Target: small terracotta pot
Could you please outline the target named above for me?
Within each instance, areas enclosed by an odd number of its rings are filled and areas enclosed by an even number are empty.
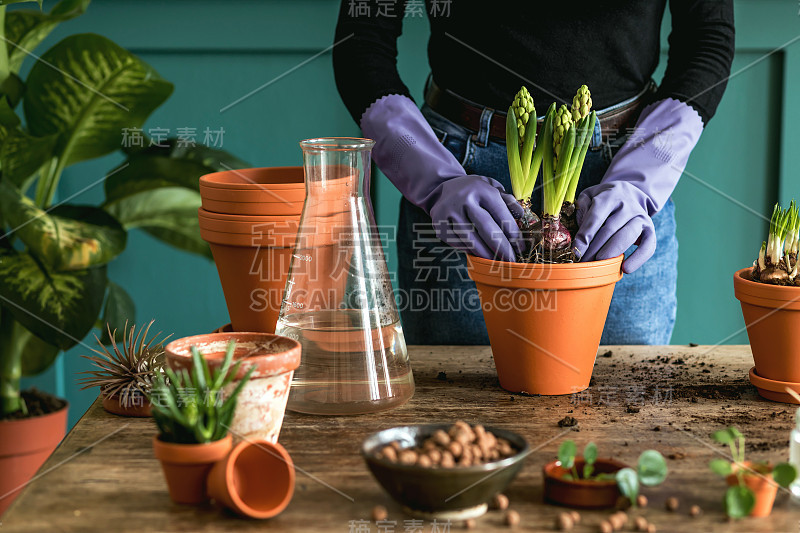
[[[260,216],[227,215],[208,212],[201,208],[198,213],[201,237],[209,243],[218,271],[232,324],[235,330],[274,333],[285,288],[298,228],[299,216],[274,217]]]
[[[136,392],[129,398],[128,405],[124,405],[119,395],[107,395],[103,394],[102,405],[105,410],[110,413],[121,416],[132,417],[148,417],[152,416],[151,409],[151,404],[149,399],[140,393]]]
[[[262,519],[274,517],[283,511],[292,499],[295,483],[295,470],[290,454],[279,444],[262,440],[242,441],[235,446],[227,457],[213,466],[208,478],[208,494],[216,501],[242,515]]]
[[[743,476],[743,482],[755,494],[755,504],[749,516],[754,517],[765,517],[770,515],[778,490],[778,485],[772,478],[772,474],[758,475],[754,473],[748,473]],[[729,486],[733,486],[738,485],[738,478],[735,473],[727,476],[726,481]],[[744,466],[749,469],[753,469],[753,463],[750,461],[744,461]],[[739,465],[734,465],[735,471]]]
[[[299,215],[302,211],[305,195],[303,166],[287,167],[257,168],[218,172],[202,176],[199,185],[203,207],[206,211],[227,214],[252,215]]]
[[[68,405],[65,401],[62,409],[45,415],[20,419],[0,421],[0,517],[24,488],[25,483],[30,480],[55,449],[66,434]]]
[[[223,439],[203,444],[183,444],[162,442],[157,435],[153,439],[154,456],[161,462],[171,499],[175,502],[182,504],[201,504],[208,500],[206,489],[206,479],[213,464],[225,458],[232,447],[232,440],[230,435],[226,435]]]
[[[620,495],[616,480],[604,481],[574,480],[563,479],[564,475],[570,472],[562,467],[558,460],[547,464],[543,467],[544,479],[544,499],[551,503],[565,506],[591,509],[610,508],[615,506]],[[615,473],[628,465],[612,459],[598,459],[595,463],[595,473]],[[576,458],[575,462],[578,473],[582,472],[585,460]]]
[[[752,267],[737,271],[734,275],[734,288],[736,298],[740,301],[743,315],[755,363],[757,375],[765,379],[793,383],[800,383],[800,319],[800,287],[778,286],[752,281]]]
[[[296,340],[272,334],[244,332],[230,333],[215,333],[183,338],[170,342],[165,348],[167,363],[172,369],[191,369],[191,347],[195,346],[201,352],[211,368],[218,368],[222,363],[229,340],[237,341],[233,361],[244,360],[235,378],[225,392],[230,392],[251,366],[256,368],[249,381],[240,393],[230,431],[237,442],[242,439],[277,442],[283,419],[294,370],[299,366],[301,358],[301,346]]]
[[[569,264],[528,264],[497,261],[468,256],[469,274],[477,286],[500,384],[506,390],[532,394],[555,395],[576,393],[588,387],[615,284],[621,277],[622,256],[607,260]]]

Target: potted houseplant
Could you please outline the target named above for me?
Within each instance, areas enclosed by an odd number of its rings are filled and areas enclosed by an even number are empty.
[[[170,336],[158,340],[160,332],[148,339],[148,333],[155,320],[151,320],[146,326],[137,333],[135,324],[129,330],[125,327],[120,345],[117,344],[115,329],[112,333],[110,325],[106,325],[111,350],[95,336],[99,346],[94,356],[82,356],[91,362],[96,369],[84,372],[87,376],[79,380],[84,389],[97,386],[100,390],[103,408],[110,413],[124,416],[143,417],[152,416],[148,397],[155,376],[162,371],[164,363],[164,349],[163,344]]]
[[[577,458],[577,447],[573,440],[566,440],[560,446],[558,452],[558,460],[546,464],[543,469],[544,477],[544,497],[546,501],[560,505],[583,508],[610,508],[616,506],[621,495],[628,500],[631,506],[636,506],[640,485],[653,486],[661,484],[666,478],[668,471],[664,457],[657,450],[646,450],[639,457],[635,470],[616,460],[598,458],[597,446],[591,441],[585,447],[582,458]]]
[[[787,387],[800,392],[800,360],[797,356],[800,351],[800,280],[798,260],[798,248],[800,244],[800,211],[793,200],[788,209],[783,210],[779,204],[775,206],[771,219],[768,241],[763,242],[757,258],[751,267],[737,271],[734,275],[735,296],[740,302],[756,367],[750,370],[750,380],[763,397],[776,401],[798,403],[786,391]]]
[[[469,256],[469,273],[478,290],[501,386],[509,391],[551,395],[574,393],[588,387],[615,283],[621,278],[622,256],[612,259],[580,263],[574,261],[571,243],[577,229],[574,201],[578,181],[596,121],[588,88],[582,85],[574,98],[572,107],[551,105],[545,117],[542,132],[537,141],[535,108],[526,87],[521,88],[508,112],[506,140],[512,188],[525,213],[518,223],[527,243],[525,249],[517,258],[518,262],[505,262]],[[541,166],[543,177],[544,208],[541,218],[532,212],[529,201]],[[565,330],[574,323],[580,323],[582,328]]]
[[[228,385],[229,389],[238,388],[241,380],[252,372],[252,376],[240,395],[234,417],[230,425],[234,440],[261,440],[277,443],[289,395],[293,375],[301,360],[301,345],[297,340],[268,333],[244,332],[233,332],[198,335],[175,340],[166,345],[166,365],[175,371],[188,370],[195,366],[194,347],[200,347],[207,365],[214,370],[226,364],[224,356],[231,342],[235,342],[237,347],[234,359],[241,365]]]
[[[779,486],[786,488],[797,478],[796,468],[788,463],[781,463],[774,466],[767,462],[746,461],[744,457],[745,451],[745,437],[734,426],[711,434],[714,440],[729,447],[733,461],[720,458],[713,459],[709,464],[712,471],[724,477],[729,487],[725,493],[723,503],[728,516],[735,519],[747,516],[762,517],[768,516],[771,512]]]
[[[198,233],[196,213],[201,203],[197,181],[198,176],[228,167],[236,168],[245,165],[226,153],[201,146],[188,146],[173,139],[149,147],[147,140],[125,147],[126,160],[102,180],[105,192],[103,204],[92,206],[55,202],[56,191],[65,169],[76,163],[119,151],[124,131],[140,130],[148,116],[170,96],[173,86],[139,58],[102,36],[91,34],[70,35],[42,53],[32,53],[57,24],[83,14],[90,0],[61,0],[47,13],[24,9],[8,11],[0,4],[0,211],[0,472],[0,495],[0,515],[18,492],[10,492],[28,480],[62,439],[66,429],[66,403],[46,395],[20,392],[20,377],[45,371],[60,352],[73,346],[90,331],[99,318],[118,330],[135,314],[132,300],[122,288],[109,280],[105,266],[125,249],[128,229],[138,227],[171,245],[209,257],[208,247]],[[34,62],[25,81],[18,75],[25,59]]]
[[[161,462],[172,500],[177,503],[198,504],[207,500],[206,479],[213,465],[227,456],[232,446],[232,439],[229,432],[236,407],[237,398],[255,368],[251,368],[238,382],[233,390],[223,391],[236,377],[242,361],[233,362],[235,343],[230,341],[221,365],[212,370],[196,347],[191,347],[193,367],[174,371],[168,367],[164,367],[164,374],[157,375],[150,394],[153,417],[160,433],[153,439],[154,454]]]

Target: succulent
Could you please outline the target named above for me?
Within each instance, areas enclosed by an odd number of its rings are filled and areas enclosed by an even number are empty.
[[[555,114],[553,128],[553,139],[554,155],[556,159],[556,165],[560,154],[562,143],[568,132],[574,125],[571,112],[566,105],[562,105]]]
[[[582,85],[578,90],[574,97],[571,112],[573,121],[577,123],[588,115],[592,107],[592,101],[590,92],[587,85]]]
[[[235,349],[235,340],[228,344],[224,359],[221,366],[211,371],[206,360],[195,346],[191,346],[192,358],[192,367],[190,371],[185,369],[175,371],[167,366],[156,377],[149,395],[152,406],[152,414],[160,432],[160,439],[165,442],[191,444],[212,442],[223,438],[228,432],[235,412],[237,397],[255,369],[251,367],[245,375],[227,395],[223,389],[233,381],[242,362],[231,365]]]
[[[110,346],[105,345],[95,336],[101,350],[91,350],[98,355],[93,356],[87,355],[81,356],[93,363],[97,369],[80,373],[88,375],[78,380],[83,389],[99,386],[104,396],[118,396],[122,406],[127,407],[131,404],[137,394],[148,396],[156,374],[160,375],[164,362],[164,343],[171,335],[158,340],[161,331],[148,340],[149,331],[154,322],[152,319],[145,327],[137,330],[133,324],[128,331],[127,320],[124,328],[121,344],[116,342],[116,328],[112,333],[110,325],[106,325],[110,340]]]
[[[515,96],[512,106],[513,111],[516,117],[519,141],[520,148],[524,144],[526,127],[532,115],[534,123],[536,123],[535,107],[532,96],[524,85]]]

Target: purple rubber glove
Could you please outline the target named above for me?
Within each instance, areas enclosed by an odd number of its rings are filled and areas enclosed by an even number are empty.
[[[631,136],[615,156],[600,184],[587,188],[579,195],[577,217],[579,228],[574,244],[574,253],[584,261],[607,259],[623,254],[631,245],[638,244],[637,248],[623,263],[624,273],[633,273],[654,254],[657,239],[651,218],[666,204],[684,170],[691,152],[703,131],[703,123],[697,112],[687,104],[673,99],[665,99],[647,106],[643,111]]]
[[[362,116],[360,125],[365,136],[377,141],[371,155],[379,167],[405,198],[428,213],[432,218],[437,237],[454,247],[484,258],[515,261],[516,252],[522,245],[522,236],[511,211],[521,217],[522,209],[511,194],[506,194],[502,185],[493,179],[480,176],[468,175],[456,159],[439,141],[415,103],[408,97],[394,94],[380,98],[369,107]]]

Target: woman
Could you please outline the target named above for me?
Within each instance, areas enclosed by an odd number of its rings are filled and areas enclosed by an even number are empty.
[[[573,252],[584,261],[609,258],[625,253],[624,276],[616,286],[602,341],[606,344],[669,344],[676,313],[677,248],[674,209],[670,196],[706,123],[713,117],[726,86],[734,51],[733,0],[669,0],[672,23],[667,70],[658,87],[651,80],[659,59],[660,27],[668,0],[573,1],[568,4],[537,2],[425,2],[432,33],[427,50],[431,71],[421,112],[400,78],[395,64],[406,2],[362,2],[343,0],[336,32],[333,60],[337,86],[346,106],[367,137],[376,140],[372,158],[403,195],[398,231],[399,283],[404,295],[425,294],[425,306],[403,306],[400,311],[409,344],[487,344],[488,340],[474,284],[468,279],[464,253],[453,254],[451,248],[483,257],[513,261],[522,237],[514,221],[519,206],[511,195],[504,141],[505,111],[522,84],[528,87],[541,114],[553,102],[570,104],[576,88],[589,85],[599,120],[580,180],[577,199],[579,228]],[[540,213],[541,195],[533,195],[534,209]]]

